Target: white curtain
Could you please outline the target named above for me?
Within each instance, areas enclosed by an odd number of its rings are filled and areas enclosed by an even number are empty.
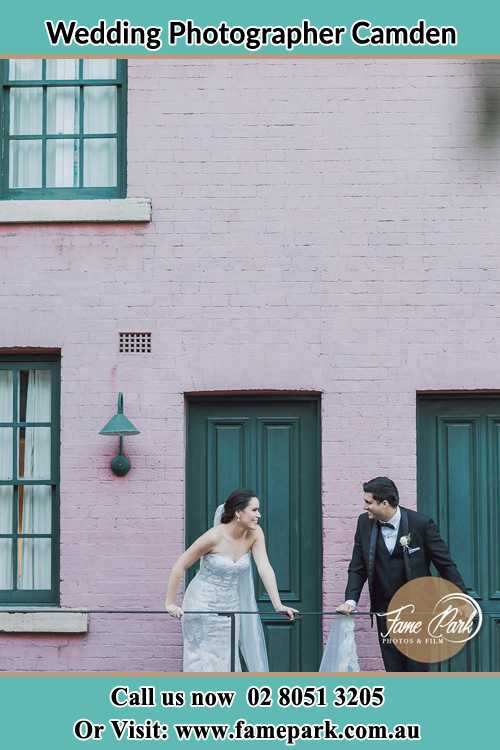
[[[17,585],[22,589],[50,589],[51,573],[51,539],[24,539],[19,543],[18,558],[19,579]],[[51,487],[47,485],[24,486],[24,491],[21,533],[51,533]],[[50,479],[50,460],[51,456],[50,427],[27,427],[25,434],[24,467],[24,477],[31,479]],[[29,370],[26,415],[26,422],[43,422],[50,420],[51,371],[37,370]]]
[[[46,187],[76,188],[80,184],[80,140],[76,138],[51,138],[46,141]],[[117,185],[117,138],[87,138],[83,140],[84,187],[108,187]],[[43,91],[41,86],[10,88],[10,116],[9,135],[40,136],[43,130]],[[80,86],[53,87],[49,86],[47,90],[47,105],[46,128],[49,135],[78,135],[80,128]],[[84,135],[114,134],[117,130],[117,89],[115,85],[105,86],[90,86],[84,86]],[[9,184],[10,188],[42,188],[42,139],[10,140],[9,151],[10,155]],[[77,60],[47,60],[47,79],[69,80],[78,79],[79,75]],[[10,80],[42,79],[40,61],[18,60],[10,63]],[[84,61],[84,81],[91,78],[112,79],[116,78],[116,61]]]
[[[87,134],[111,134],[116,132],[117,126],[117,90],[115,86],[87,86],[84,90],[84,132]]]
[[[11,59],[9,62],[9,80],[36,80],[41,79],[42,73],[42,60],[20,59]]]
[[[77,139],[49,139],[47,143],[47,187],[79,187],[79,148]],[[57,87],[47,89],[47,133],[57,135],[71,135],[79,133],[79,87]]]
[[[117,183],[117,143],[115,138],[104,139],[100,138],[93,139],[85,139],[84,144],[84,187],[114,187]]]
[[[9,184],[10,188],[32,188],[41,187],[42,181],[42,149],[41,140],[11,140],[10,145],[10,157]],[[42,131],[42,87],[37,87],[18,88],[12,88],[10,95],[10,122],[9,131],[11,135],[40,135]]]
[[[96,138],[84,140],[84,187],[104,187],[116,185],[117,177],[116,167],[117,163],[116,138]],[[114,134],[117,130],[117,89],[113,86],[105,86],[97,87],[89,86],[84,88],[84,134]]]
[[[57,80],[78,79],[79,61],[76,59],[47,59],[46,64],[46,80]]]
[[[25,88],[12,88],[10,96],[10,134],[15,135],[40,135],[42,132],[42,87],[27,87]]]
[[[102,60],[90,59],[85,59],[83,65],[83,79],[116,79],[116,60],[112,60],[106,59]]]
[[[12,446],[13,436],[11,427],[0,428],[0,479],[5,480],[12,478]],[[12,371],[0,371],[0,422],[12,422],[12,403],[13,399],[12,384]],[[0,485],[0,534],[12,534],[12,516],[13,490],[12,486]],[[0,539],[0,589],[12,589],[12,541],[8,539]]]

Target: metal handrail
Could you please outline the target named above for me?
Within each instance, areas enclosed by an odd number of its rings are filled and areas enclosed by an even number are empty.
[[[121,608],[117,609],[81,609],[50,607],[19,607],[5,606],[0,608],[0,614],[27,614],[42,613],[103,614],[129,614],[152,615],[171,615],[165,609],[155,610]],[[265,612],[246,610],[217,611],[209,610],[183,610],[184,614],[206,615],[226,617],[230,617],[230,636],[231,640],[230,671],[235,672],[236,642],[236,615],[257,615],[262,618],[283,617],[283,612]],[[386,617],[387,612],[355,610],[348,615],[337,611],[321,610],[317,611],[295,612],[292,622],[306,616],[324,616],[357,617],[370,616],[373,624],[373,617]],[[431,612],[420,612],[420,614],[435,614]]]
[[[74,614],[123,614],[170,615],[165,609],[160,610],[126,609],[82,609],[42,607],[20,608],[0,607],[0,614],[4,613],[9,614],[56,613],[70,612]],[[208,615],[226,617],[230,617],[230,636],[231,642],[230,665],[230,671],[235,673],[236,641],[236,615],[256,615],[267,618],[271,616],[282,617],[283,612],[264,612],[244,610],[222,611],[192,610],[184,610],[184,614]],[[347,616],[340,612],[319,610],[319,611],[295,612],[292,622],[304,616],[316,616],[320,615]],[[384,613],[373,613],[366,611],[353,611],[349,616],[367,616],[380,615]]]
[[[156,615],[161,614],[165,615],[171,614],[164,609],[155,610],[139,609],[127,609],[123,608],[115,609],[87,609],[79,608],[77,609],[69,607],[63,608],[49,605],[45,607],[26,607],[0,606],[0,614],[5,614],[54,613],[95,614],[137,614]],[[228,616],[232,614],[249,614],[260,615],[261,617],[278,616],[282,616],[283,612],[265,612],[246,610],[226,610],[222,611],[210,610],[182,610],[186,614],[195,614]],[[320,610],[318,611],[300,611],[295,614],[295,620],[302,616],[325,615],[340,615],[344,616],[343,612]],[[382,615],[386,613],[376,612],[362,611],[354,610],[349,616],[364,616],[372,614]]]

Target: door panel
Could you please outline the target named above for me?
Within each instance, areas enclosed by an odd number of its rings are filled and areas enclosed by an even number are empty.
[[[283,602],[297,602],[301,599],[300,562],[299,555],[294,552],[301,550],[300,527],[294,520],[300,517],[299,493],[300,489],[299,419],[275,420],[258,418],[257,423],[257,444],[260,448],[260,459],[261,483],[259,491],[266,500],[263,507],[264,525],[269,548],[272,546],[272,562],[279,583],[280,593]],[[265,590],[259,577],[255,584],[260,600],[266,597]]]
[[[489,553],[488,562],[489,598],[499,603],[498,614],[500,620],[500,555],[499,551],[500,535],[500,417],[488,417],[488,429],[490,449],[490,461],[492,468],[492,486],[489,498],[490,502],[487,511],[489,522]],[[499,623],[498,619],[491,625],[495,630],[496,635],[492,634],[492,638],[498,641]],[[497,649],[496,654],[500,653]]]
[[[500,498],[500,398],[480,397],[420,397],[418,404],[418,437],[417,454],[418,508],[435,519],[467,586],[468,593],[479,601],[484,615],[484,623],[480,635],[453,659],[440,665],[440,671],[498,671],[500,667],[500,654],[498,648],[498,624],[500,617],[500,559],[498,553],[500,538],[499,502]]]
[[[249,465],[250,425],[248,420],[220,420],[208,418],[206,423],[207,429],[207,459],[206,463],[207,477],[208,505],[215,510],[219,502],[218,498],[227,496],[233,488],[246,486],[246,481],[249,474]],[[201,462],[197,470],[203,469]],[[196,472],[196,465],[192,468]]]
[[[303,611],[321,611],[321,531],[319,417],[319,400],[310,398],[195,398],[188,399],[187,454],[187,483],[186,544],[190,543],[211,525],[215,508],[237,487],[253,488],[261,501],[262,524],[266,537],[269,557],[275,571],[282,601]],[[291,624],[286,620],[263,617],[271,671],[317,671],[320,659],[321,618],[308,616]],[[259,577],[255,575],[258,608],[264,613],[273,611],[266,592]]]
[[[480,462],[479,447],[480,419],[472,416],[460,419],[445,417],[438,417],[438,433],[440,477],[439,497],[440,501],[439,516],[446,525],[446,538],[451,551],[456,550],[460,557],[459,568],[467,585],[469,594],[479,599],[482,595],[480,578],[481,570],[479,557],[480,539],[478,521],[481,515],[481,500],[477,478]]]

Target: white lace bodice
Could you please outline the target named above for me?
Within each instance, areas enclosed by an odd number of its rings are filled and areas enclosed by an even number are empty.
[[[204,585],[224,589],[233,588],[237,586],[240,575],[246,574],[250,565],[250,554],[246,553],[236,561],[225,555],[218,553],[211,553],[204,556],[200,564],[200,569],[197,575],[202,581]],[[226,590],[224,596],[228,595]]]

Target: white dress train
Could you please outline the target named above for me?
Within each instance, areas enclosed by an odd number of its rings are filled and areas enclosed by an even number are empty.
[[[355,635],[355,627],[354,616],[338,615],[333,620],[331,625],[327,642],[319,669],[319,672],[343,672],[360,671],[357,654]]]

